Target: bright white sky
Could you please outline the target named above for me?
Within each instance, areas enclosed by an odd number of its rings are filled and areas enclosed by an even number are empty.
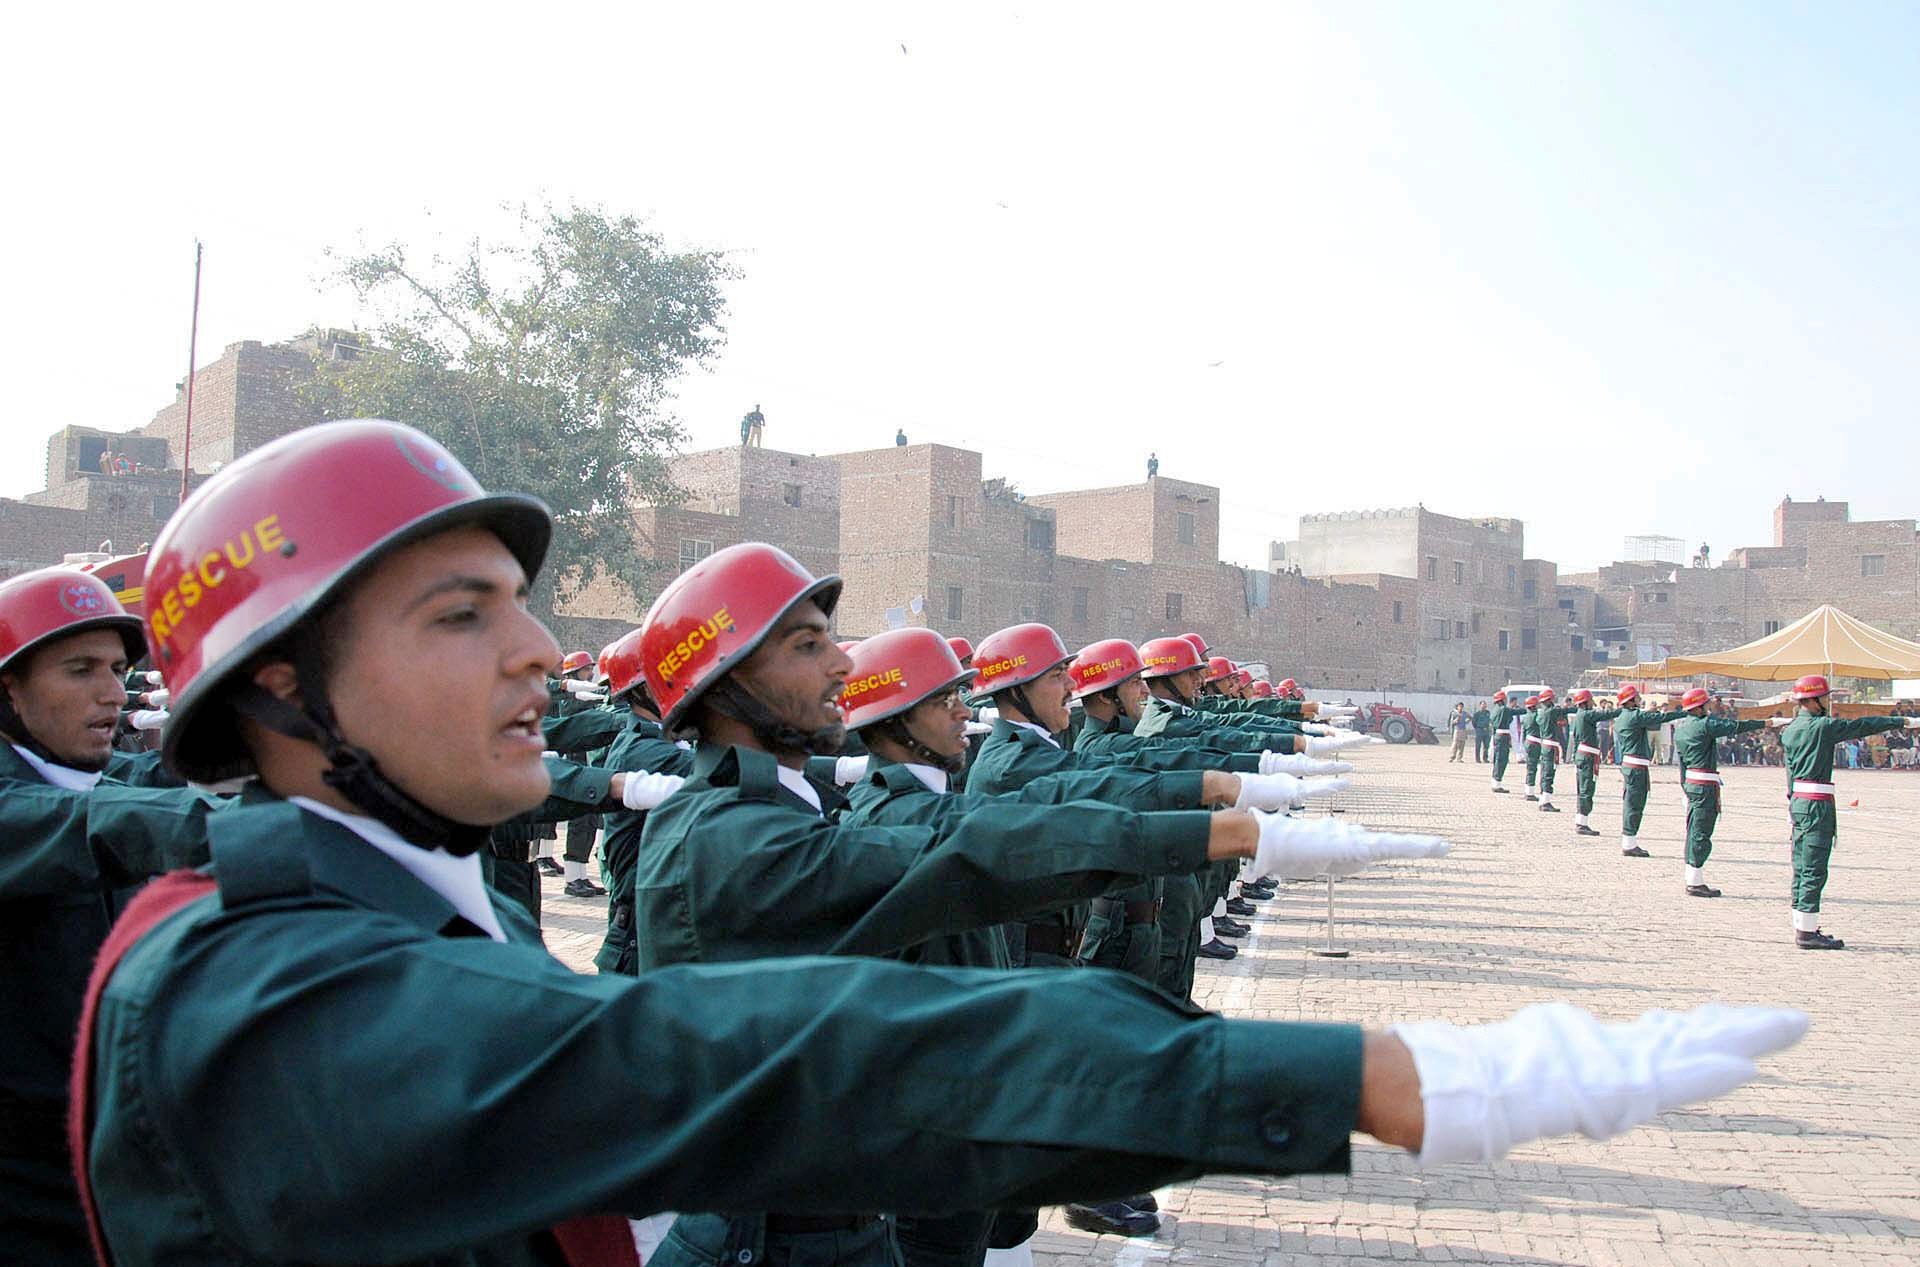
[[[1578,567],[1616,556],[1623,535],[1657,531],[1726,549],[1767,540],[1769,508],[1781,495],[1851,497],[1856,518],[1913,516],[1919,382],[1920,9],[1907,5],[1342,3],[1245,5],[470,5],[141,6],[124,15],[50,4],[15,13],[3,83],[10,293],[0,325],[17,368],[0,437],[0,495],[41,486],[45,435],[67,423],[133,428],[167,402],[184,368],[193,237],[208,243],[200,362],[241,338],[272,340],[356,317],[348,296],[319,290],[327,245],[455,239],[498,226],[500,203],[545,198],[640,212],[674,241],[734,252],[729,347],[713,371],[685,383],[680,408],[697,448],[736,441],[738,416],[759,401],[773,446],[817,453],[927,439],[983,449],[988,469],[1034,492],[1134,481],[1155,449],[1165,474],[1223,486],[1227,556],[1256,563],[1302,512],[1411,504],[1526,520],[1529,553]]]

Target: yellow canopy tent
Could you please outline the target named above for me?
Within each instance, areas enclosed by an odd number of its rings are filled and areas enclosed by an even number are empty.
[[[1626,679],[1664,679],[1676,675],[1670,670],[1668,661],[1638,663],[1631,665],[1609,666],[1607,672],[1610,676]]]
[[[1881,680],[1920,677],[1920,644],[1894,637],[1830,605],[1822,605],[1791,625],[1755,641],[1727,651],[1694,656],[1672,656],[1665,663],[1665,673],[1674,676],[1709,673],[1746,680],[1787,682],[1810,673]]]

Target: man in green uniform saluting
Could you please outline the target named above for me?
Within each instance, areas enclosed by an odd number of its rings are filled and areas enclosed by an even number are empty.
[[[1622,767],[1623,783],[1622,856],[1643,858],[1651,856],[1636,842],[1649,790],[1652,764],[1651,732],[1686,715],[1680,710],[1662,712],[1640,707],[1641,692],[1636,684],[1628,683],[1622,687],[1617,697],[1619,711],[1614,723],[1614,738]]]
[[[1570,700],[1577,708],[1571,715],[1568,740],[1575,746],[1576,798],[1575,834],[1587,836],[1599,836],[1590,821],[1597,785],[1597,773],[1602,754],[1599,744],[1599,722],[1614,720],[1619,714],[1619,709],[1600,709],[1595,707],[1592,691],[1583,688],[1572,692]]]
[[[208,799],[194,791],[126,786],[115,778],[114,731],[125,699],[125,666],[147,654],[140,625],[99,578],[70,568],[48,568],[0,582],[0,1018],[0,1232],[0,1261],[76,1267],[93,1263],[64,1130],[73,1044],[90,966],[113,922],[146,880],[167,870],[204,862]]]
[[[1543,812],[1560,812],[1552,801],[1558,761],[1561,755],[1561,743],[1557,736],[1557,728],[1570,712],[1569,708],[1557,706],[1555,690],[1549,686],[1540,693],[1530,719],[1531,733],[1537,737],[1538,777],[1540,808]]]
[[[1419,1022],[1389,1032],[1201,1017],[1119,973],[992,974],[851,959],[670,967],[640,977],[576,975],[546,953],[528,916],[484,886],[477,859],[488,824],[531,810],[546,797],[542,677],[559,649],[524,604],[551,532],[546,510],[529,498],[485,494],[447,450],[410,428],[363,420],[314,426],[261,447],[206,480],[163,529],[151,552],[149,645],[175,693],[164,759],[199,781],[255,772],[259,785],[207,820],[212,872],[172,874],[134,900],[104,949],[83,1006],[71,1135],[98,1245],[122,1263],[427,1263],[442,1267],[637,1264],[628,1218],[676,1208],[783,1209],[824,1221],[860,1209],[930,1214],[1105,1197],[1219,1172],[1344,1171],[1355,1128],[1438,1161],[1491,1161],[1529,1140],[1573,1132],[1603,1138],[1751,1079],[1756,1058],[1797,1040],[1807,1021],[1799,1012],[1711,1007],[1612,1026],[1557,1003],[1485,1027]],[[733,622],[725,607],[677,630],[670,672],[699,629]],[[762,1263],[764,1243],[727,1247],[735,1267]]]
[[[1706,712],[1711,699],[1706,689],[1697,686],[1684,693],[1679,704],[1686,716],[1675,728],[1674,742],[1682,770],[1683,790],[1688,800],[1685,887],[1688,896],[1707,898],[1720,897],[1721,891],[1706,884],[1704,868],[1712,852],[1713,832],[1720,812],[1722,779],[1717,767],[1717,740],[1763,728],[1764,721],[1711,717]]]
[[[1844,949],[1844,940],[1823,933],[1818,916],[1837,828],[1832,775],[1833,750],[1837,743],[1903,728],[1920,728],[1920,717],[1874,716],[1840,720],[1828,714],[1826,703],[1831,687],[1823,675],[1806,675],[1797,680],[1791,693],[1800,710],[1792,720],[1773,718],[1768,725],[1782,727],[1780,737],[1789,783],[1793,863],[1792,902],[1796,946],[1802,949]]]
[[[1492,769],[1490,775],[1490,790],[1497,794],[1507,794],[1503,781],[1511,754],[1512,739],[1511,723],[1516,711],[1509,706],[1506,690],[1502,688],[1494,693],[1491,716],[1492,732]]]

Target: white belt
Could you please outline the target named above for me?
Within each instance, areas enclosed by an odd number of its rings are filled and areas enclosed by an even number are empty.
[[[1580,754],[1591,755],[1597,758],[1602,755],[1601,750],[1596,746],[1584,743],[1578,743],[1578,751]]]
[[[1793,797],[1804,799],[1835,799],[1835,784],[1821,782],[1794,780],[1791,789]]]
[[[1723,779],[1719,773],[1712,771],[1689,769],[1685,771],[1684,778],[1686,782],[1717,785],[1723,784]]]
[[[1538,736],[1528,735],[1525,737],[1527,744],[1539,745],[1542,741]]]
[[[1543,747],[1549,747],[1553,749],[1557,752],[1561,750],[1561,744],[1556,740],[1549,738],[1543,738],[1538,741]]]
[[[1621,760],[1624,765],[1651,769],[1652,764],[1651,759],[1632,755],[1623,755]]]

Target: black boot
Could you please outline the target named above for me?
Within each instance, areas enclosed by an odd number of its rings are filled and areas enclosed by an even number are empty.
[[[1721,896],[1721,890],[1702,884],[1687,885],[1685,891],[1688,896],[1706,898],[1716,898]]]
[[[1529,802],[1537,802],[1540,798],[1530,790],[1525,796],[1524,799]]]
[[[1557,813],[1561,812],[1558,808],[1549,802],[1545,802],[1540,805],[1541,812]]]
[[[1241,938],[1248,936],[1251,930],[1250,926],[1225,916],[1214,917],[1213,924],[1216,935],[1228,937]]]
[[[1276,891],[1276,885],[1272,878],[1266,878],[1257,882],[1249,883],[1243,882],[1241,888],[1242,896],[1255,901],[1262,901],[1271,900]]]
[[[1234,916],[1249,917],[1257,914],[1256,908],[1243,897],[1236,897],[1226,900],[1225,905],[1227,913]]]
[[[1065,1207],[1065,1217],[1068,1225],[1083,1231],[1132,1237],[1152,1236],[1159,1230],[1160,1222],[1157,1214],[1137,1212],[1122,1202],[1109,1202],[1098,1205],[1071,1204]]]
[[[1139,1213],[1158,1213],[1159,1209],[1155,1196],[1150,1192],[1124,1198],[1122,1203]]]
[[[1637,846],[1622,851],[1622,856],[1627,857],[1646,858],[1651,856],[1648,852]]]
[[[564,870],[559,863],[549,857],[543,856],[536,860],[536,866],[541,874],[546,876],[557,877],[565,874]]]
[[[1841,939],[1829,936],[1817,929],[1812,931],[1796,931],[1796,947],[1803,950],[1836,950],[1843,949],[1846,943]]]
[[[1221,960],[1229,960],[1237,956],[1237,949],[1220,941],[1216,938],[1201,945],[1197,950],[1197,954],[1202,957]]]
[[[1577,835],[1597,837],[1601,834],[1587,825],[1582,824],[1576,826],[1575,830]]]

